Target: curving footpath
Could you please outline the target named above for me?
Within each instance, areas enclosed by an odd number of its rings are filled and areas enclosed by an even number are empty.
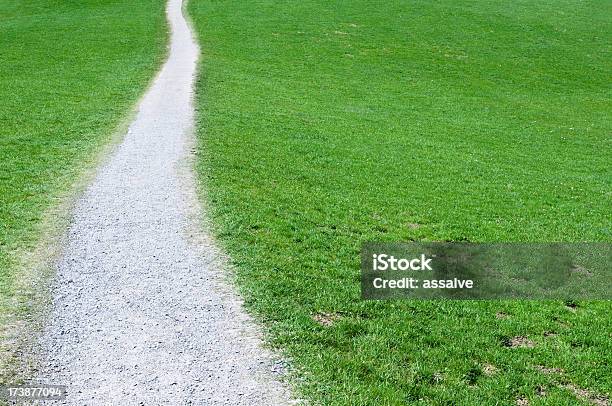
[[[209,235],[199,229],[198,220],[202,215],[196,199],[190,157],[193,146],[194,109],[192,103],[194,79],[199,51],[182,13],[182,0],[170,0],[167,9],[172,32],[169,58],[139,106],[139,111],[127,134],[76,205],[63,257],[58,264],[49,321],[41,338],[42,355],[40,370],[40,381],[69,386],[65,404],[84,405],[183,404],[280,405],[290,403],[288,392],[278,380],[278,367],[270,353],[262,349],[260,335],[252,320],[245,314],[239,298],[224,279],[223,260]]]

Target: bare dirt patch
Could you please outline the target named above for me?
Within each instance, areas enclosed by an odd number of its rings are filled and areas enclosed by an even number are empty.
[[[484,364],[482,368],[484,374],[488,376],[491,376],[497,373],[498,372],[498,368],[491,364]]]
[[[520,397],[518,398],[517,398],[515,403],[516,403],[517,406],[527,406],[530,404],[528,399],[524,397]]]
[[[512,348],[531,348],[535,347],[535,342],[531,340],[524,336],[517,336],[504,340],[503,344],[507,347]]]
[[[540,365],[539,365],[535,368],[539,371],[545,374],[560,374],[564,373],[564,370],[560,368],[551,368]]]
[[[573,384],[569,383],[562,386],[564,388],[569,390],[574,393],[577,398],[587,401],[594,405],[601,406],[607,406],[610,404],[608,398],[602,395],[598,395],[594,394],[588,390],[580,388]]]
[[[342,317],[339,314],[335,313],[317,313],[313,315],[312,314],[312,319],[319,324],[325,327],[330,327],[337,321]]]

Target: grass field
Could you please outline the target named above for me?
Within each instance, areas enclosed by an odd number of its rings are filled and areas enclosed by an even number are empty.
[[[319,404],[585,404],[606,402],[612,390],[612,323],[610,302],[580,302],[574,307],[561,302],[509,301],[465,302],[364,302],[359,299],[359,249],[363,241],[447,240],[452,241],[611,241],[610,98],[612,3],[605,1],[397,1],[260,1],[242,2],[191,0],[189,9],[199,35],[203,54],[198,93],[199,174],[216,224],[215,232],[231,256],[248,304],[269,327],[272,344],[285,349],[292,359],[301,395]]]
[[[41,237],[45,214],[57,202],[58,198],[67,194],[83,169],[91,164],[99,148],[109,141],[118,124],[125,119],[159,66],[165,53],[166,27],[163,0],[97,1],[3,0],[0,4],[0,173],[0,310],[1,330],[6,327],[7,312],[14,311],[16,274],[17,270],[28,265],[23,263],[20,253],[33,250]]]

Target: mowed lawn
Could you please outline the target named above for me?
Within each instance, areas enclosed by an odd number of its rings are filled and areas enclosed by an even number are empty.
[[[608,1],[389,1],[189,1],[202,49],[198,94],[199,171],[204,199],[211,208],[217,236],[230,254],[249,307],[265,322],[273,345],[285,350],[291,359],[300,395],[318,404],[532,404],[587,404],[608,399],[612,390],[611,302],[503,301],[464,302],[430,301],[365,302],[359,299],[359,248],[364,241],[442,240],[447,241],[611,241],[611,73],[612,3]]]
[[[167,32],[163,0],[101,1],[1,0],[0,5],[0,322],[5,323],[15,309],[15,286],[18,270],[30,265],[22,261],[22,253],[32,251],[39,241],[46,211],[57,203],[58,198],[67,194],[83,168],[91,165],[99,148],[109,141],[118,124],[128,116],[130,110],[154,75],[164,57]],[[22,304],[27,312],[27,303],[17,303],[17,309]],[[3,332],[6,325],[0,325]]]

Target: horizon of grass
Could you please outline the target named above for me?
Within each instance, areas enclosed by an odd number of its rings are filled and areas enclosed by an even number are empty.
[[[299,3],[265,0],[242,2],[191,0],[188,7],[203,51],[197,88],[198,171],[202,197],[211,209],[215,234],[231,257],[246,304],[268,327],[271,344],[284,350],[292,362],[299,395],[316,404],[516,404],[584,404],[609,397],[612,390],[611,302],[581,301],[568,306],[562,301],[415,301],[365,302],[359,297],[359,249],[364,241],[579,241],[610,242],[611,153],[609,146],[610,125],[612,4],[598,1],[521,1],[502,3],[484,0],[465,2],[388,1],[384,3],[305,0]]]
[[[95,1],[4,0],[0,5],[0,151],[0,315],[2,335],[16,323],[15,312],[27,317],[32,305],[26,292],[16,292],[29,283],[18,279],[19,268],[31,266],[20,256],[34,251],[39,243],[48,213],[62,198],[71,193],[76,181],[93,163],[97,154],[110,142],[117,127],[128,115],[159,67],[166,52],[167,31],[164,0],[141,0],[122,2],[117,0]],[[0,337],[1,350],[6,350],[2,341],[6,337]]]

